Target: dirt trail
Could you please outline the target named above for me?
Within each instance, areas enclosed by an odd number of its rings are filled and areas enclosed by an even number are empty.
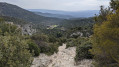
[[[76,48],[75,47],[71,47],[66,49],[66,44],[63,44],[63,45],[59,47],[59,49],[58,53],[56,53],[50,56],[48,56],[44,54],[40,54],[40,56],[35,58],[34,57],[33,65],[30,67],[93,67],[91,65],[92,61],[90,60],[85,60],[81,61],[79,65],[77,66],[73,65],[75,64],[74,58],[76,54]]]

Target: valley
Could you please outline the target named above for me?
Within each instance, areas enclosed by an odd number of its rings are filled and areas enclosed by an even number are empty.
[[[11,1],[3,0],[5,1],[0,1],[0,67],[119,67],[119,7],[119,1],[117,0],[112,0],[107,3],[111,4],[107,7],[101,6],[100,3],[101,3],[101,1],[100,1],[88,0],[83,1],[79,0],[74,1],[70,0],[71,1],[63,0],[59,1],[51,0],[51,2],[45,1],[46,0],[41,1],[36,0],[32,1],[22,0],[17,1],[13,0],[13,2]],[[96,7],[100,5],[100,9],[100,11],[98,7]],[[102,1],[102,2],[108,2],[106,1]]]
[[[47,16],[40,15],[26,10],[19,7],[18,6],[6,3],[0,3],[1,6],[4,6],[0,8],[2,11],[1,10],[0,16],[2,25],[5,25],[6,25],[6,27],[4,27],[0,26],[3,32],[4,31],[2,36],[9,36],[7,35],[5,35],[7,31],[11,37],[13,35],[17,37],[22,39],[28,46],[28,48],[27,48],[30,54],[29,54],[29,58],[30,58],[30,56],[33,57],[32,60],[32,64],[29,66],[32,67],[70,67],[79,67],[77,66],[86,67],[91,67],[92,65],[92,59],[86,58],[80,61],[80,63],[78,60],[78,66],[75,58],[78,58],[76,50],[77,50],[78,44],[80,45],[81,43],[85,43],[83,42],[75,42],[75,40],[80,40],[80,39],[85,41],[86,40],[82,38],[86,38],[89,37],[92,33],[92,27],[95,22],[94,22],[92,18],[68,18],[63,18]],[[7,27],[7,22],[10,25],[12,26],[9,28]],[[14,33],[18,30],[19,31],[18,34]],[[64,16],[65,15],[61,15],[61,17],[66,17],[66,15]],[[75,33],[79,32],[82,34],[77,34]],[[31,59],[29,59],[29,64],[30,62]],[[7,8],[11,8],[12,9],[7,9]],[[77,44],[73,44],[76,43],[78,43]],[[13,27],[16,26],[15,28]],[[27,55],[26,57],[28,58]],[[24,60],[26,59],[21,59]],[[69,16],[67,15],[69,17],[71,16]],[[11,56],[10,58],[12,58]],[[5,24],[4,23],[5,21]],[[66,44],[63,44],[64,43]],[[22,49],[22,46],[21,47]]]

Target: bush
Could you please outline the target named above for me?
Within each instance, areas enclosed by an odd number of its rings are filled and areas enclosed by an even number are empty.
[[[50,55],[55,54],[53,53],[58,51],[58,47],[57,43],[52,44],[54,43],[49,43],[43,42],[43,44],[42,42],[40,46],[39,44],[40,52],[42,53],[46,53],[44,54]]]
[[[37,44],[36,44],[32,42],[27,44],[29,45],[29,47],[30,53],[34,53],[34,56],[39,56],[40,52],[40,49]]]
[[[76,39],[75,38],[71,38],[67,40],[67,49],[68,47],[72,47],[76,46],[76,47],[81,44],[81,43],[84,39],[85,38],[80,38],[80,37]]]
[[[77,45],[75,44],[76,42],[75,43],[76,39],[72,38],[71,38],[67,40],[67,43],[66,48],[71,47],[73,47]]]
[[[48,36],[49,38],[49,42],[53,43],[57,42],[57,38],[53,36]]]
[[[4,22],[0,22],[0,28],[2,32],[1,31],[1,35],[6,35],[6,33],[10,35],[15,35],[18,34],[16,35],[21,34],[21,30],[16,27],[18,26],[10,24]]]
[[[78,45],[76,51],[76,55],[75,60],[76,62],[84,59],[92,59],[93,57],[93,56],[89,51],[89,49],[92,49],[92,44],[87,42],[88,43],[81,43],[81,45]]]
[[[65,43],[66,42],[66,38],[62,37],[60,38],[59,38],[61,43]]]
[[[58,51],[58,47],[59,43],[58,45],[59,41],[57,44],[57,40],[56,37],[54,41],[53,38],[46,36],[48,35],[40,34],[35,34],[37,35],[33,35],[31,38],[37,45],[40,50],[41,53],[46,53],[44,54],[50,55],[55,54],[53,53]]]
[[[53,43],[49,43],[49,52],[48,50],[46,54],[49,55],[51,55],[58,52],[58,45],[57,44],[59,43],[51,44]]]
[[[26,40],[19,38],[21,37],[15,36],[0,36],[0,54],[1,52],[0,57],[1,55],[0,60],[0,67],[30,67],[30,66],[32,62],[32,57],[31,53],[27,50],[28,48],[28,44],[27,46]]]
[[[34,34],[36,35],[32,35],[31,38],[31,39],[35,41],[36,43],[40,41],[44,42],[48,42],[49,40],[47,35],[41,34]]]
[[[67,45],[67,49],[68,47],[72,47],[76,46],[76,54],[75,59],[76,63],[81,60],[86,59],[92,59],[93,57],[93,56],[89,51],[89,49],[92,49],[92,45],[89,40],[90,39],[83,37],[81,37],[76,39],[72,38],[68,39],[67,42],[68,42]]]

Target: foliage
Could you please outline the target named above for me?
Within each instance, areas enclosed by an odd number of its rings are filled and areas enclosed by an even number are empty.
[[[13,24],[6,23],[3,21],[1,22],[0,23],[1,35],[10,34],[10,35],[21,34],[20,32],[21,30],[19,28],[18,29],[16,25],[11,25]]]
[[[49,42],[55,43],[57,41],[57,37],[56,39],[53,35],[48,36],[49,38]]]
[[[71,39],[67,39],[67,43],[66,48],[76,46],[81,43],[79,41],[78,39],[70,38]]]
[[[0,67],[30,67],[30,66],[32,62],[32,54],[29,52],[28,47],[29,49],[26,39],[23,37],[25,36],[21,36],[20,31],[15,25],[13,25],[6,23],[2,21],[0,23]]]
[[[0,67],[30,67],[31,63],[32,63],[32,59],[31,56],[32,56],[27,49],[28,49],[28,46],[25,40],[22,39],[17,36],[0,36],[0,50],[1,56],[0,63]]]
[[[92,45],[89,39],[87,38],[93,34],[93,29],[92,31],[93,26],[93,22],[92,24],[87,25],[83,24],[85,25],[83,26],[78,27],[70,28],[67,33],[67,39],[68,37],[67,42],[67,47],[66,45],[67,49],[69,47],[74,47],[75,45],[76,49],[76,54],[75,59],[76,63],[77,63],[82,60],[85,59],[92,59],[93,57],[93,56],[90,51],[89,53],[89,50],[92,49]],[[70,36],[73,34],[76,34],[74,36]],[[81,34],[78,34],[79,33]]]
[[[60,37],[58,42],[62,43],[66,43],[66,39],[67,40],[65,37],[61,37],[61,39]]]
[[[58,25],[62,25],[61,26],[66,28],[67,29],[73,28],[76,27],[81,27],[90,26],[94,23],[93,18],[78,18],[74,19],[64,20],[64,22],[62,22]]]
[[[49,48],[47,49],[49,49],[46,54],[49,55],[51,55],[58,52],[58,43],[52,44],[54,43],[49,43]]]
[[[94,56],[95,62],[96,60],[96,65],[99,67],[118,67],[119,65],[119,37],[118,39],[119,35],[119,18],[118,20],[119,16],[119,10],[116,10],[117,11],[111,14],[107,14],[106,18],[107,20],[102,21],[101,24],[97,23],[95,24],[94,29],[94,33],[92,37],[92,40],[93,46],[92,50],[90,50],[91,52]],[[118,4],[117,5],[113,4],[113,6],[111,3],[111,6],[114,10],[117,9],[118,9],[117,6],[119,7]],[[117,0],[116,0],[115,1],[117,4]],[[113,0],[111,0],[113,1],[115,0]]]
[[[67,43],[68,41],[67,45],[67,49],[68,47],[72,47],[76,46],[76,53],[75,60],[77,64],[79,60],[80,61],[84,59],[92,59],[93,57],[93,56],[89,51],[89,49],[92,49],[92,45],[89,39],[84,37],[79,37],[81,38],[73,39],[75,38],[68,39]]]
[[[67,37],[70,38],[75,38],[75,39],[79,37],[88,37],[93,34],[93,29],[92,31],[93,25],[89,26],[91,25],[87,26],[81,27],[76,27],[72,28],[67,31]]]
[[[77,62],[84,59],[92,59],[93,57],[93,56],[89,51],[89,49],[92,49],[92,45],[90,41],[86,38],[82,38],[78,39],[80,41],[80,44],[77,45],[76,54],[75,61]]]
[[[18,24],[24,26],[22,25],[27,24],[29,23],[25,21],[17,18],[5,16],[0,16],[0,18],[1,18],[5,21],[9,22],[13,22],[14,24]]]
[[[33,41],[34,39],[37,44],[38,44],[40,40],[41,41],[48,42],[49,40],[47,35],[43,34],[35,34],[31,36],[31,38]]]
[[[30,53],[34,53],[34,56],[39,56],[40,52],[40,47],[39,49],[38,45],[31,41],[32,42],[28,42]]]
[[[103,23],[102,22],[107,20],[107,15],[113,14],[112,13],[112,12],[108,6],[108,8],[104,8],[104,6],[100,6],[100,9],[99,16],[95,16],[94,18],[95,22],[97,22],[99,24]]]
[[[57,41],[53,40],[50,36],[50,39],[47,35],[41,34],[36,34],[32,36],[31,37],[31,38],[37,45],[40,50],[41,53],[46,53],[44,54],[50,55],[55,54],[53,53],[58,51],[58,45]]]
[[[119,1],[117,0],[111,0],[110,5],[113,10],[115,10],[119,9]]]

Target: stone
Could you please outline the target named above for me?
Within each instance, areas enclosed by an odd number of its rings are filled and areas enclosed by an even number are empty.
[[[92,60],[88,60],[86,59],[79,62],[80,64],[79,65],[75,65],[75,61],[74,58],[76,54],[76,47],[70,47],[66,49],[66,44],[63,44],[63,45],[59,47],[59,49],[58,53],[56,53],[50,56],[48,56],[44,54],[40,54],[40,56],[35,58],[34,59],[33,63],[31,64],[34,64],[30,67],[44,67],[42,66],[47,67],[92,67],[91,64],[92,66],[91,62],[92,64]]]

